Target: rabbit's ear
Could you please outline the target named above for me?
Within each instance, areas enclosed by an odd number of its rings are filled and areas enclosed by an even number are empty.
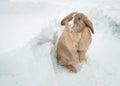
[[[86,17],[85,22],[85,24],[89,27],[92,33],[94,34],[94,31],[92,22],[88,19]]]
[[[64,18],[63,19],[61,22],[61,25],[65,25],[66,24],[73,19],[73,16],[78,12],[73,12],[71,13],[67,16]]]
[[[61,21],[61,25],[65,25],[66,24],[71,20],[72,20],[72,17],[67,16]]]

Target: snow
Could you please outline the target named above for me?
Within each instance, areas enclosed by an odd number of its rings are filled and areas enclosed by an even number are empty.
[[[0,5],[0,62],[0,86],[119,86],[120,84],[119,79],[120,81],[120,69],[119,65],[120,57],[119,59],[120,53],[120,18],[119,14],[120,14],[119,0],[113,0],[115,1],[109,0],[91,0],[87,1],[79,0],[73,1],[75,0],[57,0],[59,1],[54,0],[48,1],[50,0],[14,0],[8,1],[9,0],[2,1],[4,0],[0,1],[0,2],[5,4]],[[93,39],[87,54],[88,62],[78,65],[79,71],[78,73],[72,73],[68,71],[56,63],[56,57],[55,47],[52,43],[52,38],[55,31],[60,35],[64,27],[60,26],[60,22],[62,18],[68,14],[73,11],[84,12],[88,17],[92,21],[94,25],[95,33],[92,37]]]

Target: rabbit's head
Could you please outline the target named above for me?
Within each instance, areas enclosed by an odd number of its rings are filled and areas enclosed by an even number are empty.
[[[94,31],[92,22],[87,18],[87,16],[82,13],[72,12],[74,13],[72,13],[67,16],[61,21],[61,25],[64,25],[68,28],[73,28],[71,29],[75,32],[79,32],[82,31],[83,28],[88,27],[89,27],[89,28],[94,35]],[[72,23],[70,24],[69,25],[70,22]],[[70,21],[74,21],[72,22]]]

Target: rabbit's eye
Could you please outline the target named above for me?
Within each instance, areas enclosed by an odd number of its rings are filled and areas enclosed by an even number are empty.
[[[82,18],[78,17],[78,21],[79,20]]]

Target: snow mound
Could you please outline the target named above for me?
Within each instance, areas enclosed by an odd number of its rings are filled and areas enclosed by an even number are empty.
[[[120,49],[120,38],[119,40],[120,34],[120,29],[119,31],[120,26],[119,19],[115,19],[100,9],[90,8],[85,12],[92,22],[93,22],[95,31],[95,35],[92,36],[93,38],[92,44],[91,44],[87,54],[88,61],[86,63],[78,65],[79,67],[79,72],[77,73],[72,73],[68,71],[62,67],[57,64],[56,59],[56,53],[55,49],[56,47],[52,44],[52,40],[53,36],[56,31],[60,35],[61,34],[64,27],[60,26],[59,24],[60,20],[59,19],[55,19],[51,21],[52,23],[42,28],[41,33],[30,41],[27,45],[21,48],[19,48],[10,52],[6,53],[0,55],[0,86],[119,86],[120,84],[119,79],[120,81],[120,66],[119,68],[120,62],[119,63],[120,57],[119,59],[120,53],[119,54]]]

